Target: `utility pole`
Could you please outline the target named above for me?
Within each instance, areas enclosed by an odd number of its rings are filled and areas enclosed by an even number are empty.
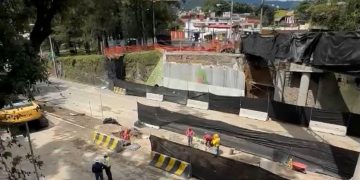
[[[233,0],[231,0],[231,5],[230,20],[230,32],[229,30],[230,34],[230,38],[232,36],[232,32],[233,22],[233,7],[234,3]]]
[[[190,28],[191,16],[191,12],[189,13],[188,22],[188,39],[191,40],[190,32]]]
[[[263,21],[263,12],[264,0],[262,0],[261,5],[260,19],[260,33],[261,33]]]
[[[49,40],[51,52],[51,56],[53,63],[53,65],[56,77],[58,77],[58,73],[56,67],[54,54],[53,47],[52,43],[51,36],[49,36]]]
[[[32,162],[34,166],[34,170],[37,178],[37,180],[39,180],[40,176],[39,178],[39,174],[37,170],[35,159],[32,146],[30,135],[28,124],[28,122],[25,123],[27,136],[29,142],[30,154],[31,152],[32,160],[34,162]]]
[[[155,41],[156,37],[155,38],[156,33],[155,20],[155,11],[154,10],[155,6],[154,3],[155,5],[155,0],[152,0],[152,17],[153,23],[152,21],[153,25],[153,45],[155,45]]]

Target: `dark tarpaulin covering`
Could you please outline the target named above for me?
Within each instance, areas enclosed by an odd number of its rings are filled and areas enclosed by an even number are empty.
[[[245,97],[240,97],[241,108],[253,110],[258,111],[264,112],[268,112],[268,108],[269,102],[268,104],[268,99],[249,98]]]
[[[142,97],[146,97],[147,87],[147,85],[139,84],[125,81],[116,79],[114,81],[113,79],[114,86],[126,89],[126,95],[130,95]]]
[[[238,161],[220,156],[216,158],[213,154],[173,142],[154,136],[150,136],[151,147],[152,151],[158,152],[174,158],[179,159],[186,162],[191,163],[192,169],[192,175],[197,178],[204,180],[218,180],[222,179],[231,180],[247,179],[256,180],[256,179],[261,180],[265,179],[270,180],[279,180],[286,179],[270,172],[259,167]]]
[[[164,100],[166,101],[173,102],[179,104],[186,105],[187,101],[187,91],[172,89],[164,87],[147,86],[147,91],[145,92],[156,94],[160,94],[164,96]]]
[[[360,32],[309,32],[307,33],[299,33],[277,34],[273,36],[262,37],[261,35],[257,34],[249,35],[242,38],[242,53],[261,57],[272,62],[277,58],[283,60],[300,63],[306,63],[321,69],[354,75],[360,75]]]
[[[294,161],[298,161],[306,164],[309,171],[318,172],[338,177],[350,178],[353,175],[359,153],[357,152],[340,148],[320,142],[311,141],[287,137],[275,134],[260,132],[242,128],[225,123],[221,121],[209,120],[190,115],[186,115],[169,111],[158,107],[150,107],[138,103],[138,119],[142,122],[159,126],[164,129],[182,134],[184,133],[188,126],[194,129],[195,133],[200,135],[205,132],[212,133],[220,133],[221,141],[222,145],[230,147],[262,157],[283,162],[283,160],[287,158],[289,154],[293,157]]]
[[[347,120],[345,114],[346,113],[335,111],[331,111],[320,109],[313,108],[311,114],[311,120],[325,123],[334,124],[338,125],[347,126]]]
[[[188,91],[188,99],[197,100],[195,101],[209,102],[209,93],[205,92],[198,92],[192,91]]]
[[[125,68],[123,58],[123,56],[122,56],[118,59],[106,59],[105,65],[105,69],[107,72],[108,78],[111,79],[119,79],[123,80],[125,77]]]
[[[275,58],[283,59],[287,59],[290,55],[290,45],[292,38],[291,39],[292,34],[288,33],[280,33],[282,34],[277,34],[275,37],[274,43],[272,51],[274,55]]]
[[[309,63],[310,61],[311,56],[312,52],[316,46],[321,36],[321,34],[312,32],[313,33],[296,33],[292,34],[292,36],[290,44],[290,50],[288,54],[288,57],[284,58],[277,56],[276,55],[277,58],[288,59],[293,62],[297,62],[300,63],[304,62]]]
[[[289,60],[293,62],[309,62],[313,51],[321,35],[320,33],[282,33],[272,36],[263,37],[258,34],[249,35],[242,39],[243,47],[243,53],[258,56],[271,61],[275,61],[275,58],[281,59],[285,59]]]
[[[273,37],[261,37],[261,35],[257,34],[252,34],[254,35],[250,35],[243,37],[241,43],[243,44],[241,45],[242,49],[242,53],[247,54],[249,54],[261,57],[265,59],[272,60],[276,59],[275,58],[275,56],[273,52],[272,51],[275,41],[275,38]]]
[[[239,114],[240,108],[240,97],[221,96],[209,93],[209,109],[212,110],[229,113],[235,114]]]
[[[326,66],[347,65],[356,66],[360,65],[360,32],[324,32],[320,38],[319,42],[318,42],[314,51],[313,60],[312,64],[318,66]]]
[[[309,125],[311,112],[311,108],[307,107],[298,106],[275,101],[271,101],[269,108],[269,112],[268,116],[273,120],[275,121],[279,121],[293,124],[300,125],[308,127]]]
[[[159,87],[153,86],[148,86],[147,89],[147,93],[160,94],[162,95],[165,90],[164,87],[157,86]]]
[[[163,88],[162,94],[164,95],[164,100],[169,102],[173,102],[178,104],[185,105],[187,104],[187,98],[188,92],[184,90],[171,89],[164,87]]]
[[[346,115],[346,119],[348,119],[349,120],[348,125],[347,131],[347,135],[353,136],[360,137],[360,114],[348,113]]]

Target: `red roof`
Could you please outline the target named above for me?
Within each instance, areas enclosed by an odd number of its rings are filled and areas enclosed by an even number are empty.
[[[232,26],[231,25],[219,24],[218,24],[210,24],[209,23],[208,28],[215,28],[224,29],[228,29]]]
[[[247,18],[246,21],[247,23],[251,23],[258,24],[260,23],[260,20],[259,19]]]

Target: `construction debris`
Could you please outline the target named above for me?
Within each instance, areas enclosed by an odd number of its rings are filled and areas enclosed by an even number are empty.
[[[115,124],[121,126],[117,121],[116,119],[112,118],[106,118],[103,120],[103,124]]]
[[[126,147],[126,149],[133,151],[134,151],[138,150],[141,146],[139,144],[135,143],[132,144]]]

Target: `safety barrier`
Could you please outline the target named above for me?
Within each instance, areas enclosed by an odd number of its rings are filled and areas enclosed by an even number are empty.
[[[156,50],[160,50],[163,51],[163,50],[171,52],[174,51],[192,51],[213,52],[222,52],[228,49],[230,49],[234,48],[234,45],[230,43],[224,42],[219,42],[215,41],[213,42],[201,43],[197,43],[195,46],[191,45],[175,46],[169,45],[165,45],[157,44],[149,46],[140,46],[136,45],[130,46],[117,46],[109,47],[104,49],[104,55],[109,58],[117,57],[123,55],[124,53],[128,53],[140,51]]]
[[[158,168],[173,174],[186,178],[190,178],[191,176],[191,164],[188,163],[165,155],[154,151],[152,151],[151,154],[151,160],[150,165],[154,166]]]
[[[249,153],[278,162],[282,162],[290,157],[295,161],[304,163],[308,166],[308,170],[314,172],[318,172],[343,179],[347,179],[351,178],[354,172],[359,154],[359,152],[338,147],[326,143],[293,138],[271,133],[262,132],[244,128],[214,119],[210,120],[192,115],[175,112],[156,106],[149,106],[138,103],[138,121],[157,126],[162,129],[176,133],[183,134],[188,127],[192,127],[197,135],[202,135],[206,133],[212,134],[220,132],[221,145],[234,148],[240,151]],[[215,164],[224,168],[222,172],[217,168],[213,169],[222,176],[226,175],[231,177],[229,173],[233,173],[228,168],[233,167],[234,163],[230,162],[223,164],[217,158],[212,160],[211,153],[205,153],[197,154],[193,148],[182,145],[177,150],[167,141],[161,144],[152,144],[152,150],[190,163],[192,168],[192,175],[201,179],[216,179],[209,175],[209,168],[214,168]],[[229,178],[223,177],[218,179],[242,179],[240,175],[238,178]],[[205,168],[203,175],[198,174]],[[244,177],[249,172],[242,172]],[[266,178],[252,178],[255,179],[268,179]],[[205,175],[208,178],[200,178]],[[236,168],[237,171],[242,168]]]
[[[126,95],[139,96],[158,101],[166,101],[201,109],[207,109],[227,113],[238,114],[239,116],[263,121],[269,119],[311,128],[315,131],[319,131],[339,135],[348,135],[360,137],[360,133],[356,129],[360,128],[360,115],[347,112],[336,112],[313,108],[314,107],[306,107],[274,101],[269,98],[261,99],[251,98],[240,96],[223,96],[214,94],[210,92],[201,92],[173,89],[165,87],[155,87],[123,81],[118,79],[113,79],[114,86],[123,88]]]
[[[105,148],[118,152],[121,150],[122,146],[121,140],[117,139],[118,138],[107,136],[109,135],[103,134],[95,131],[94,130],[92,139],[95,144],[101,147]]]
[[[152,152],[156,152],[161,153],[164,157],[168,157],[168,156],[179,159],[183,161],[191,162],[191,173],[188,177],[191,175],[199,179],[216,180],[224,179],[225,180],[253,179],[280,180],[285,180],[282,177],[272,173],[257,166],[251,165],[243,162],[228,158],[220,156],[214,156],[213,154],[203,151],[199,149],[180,144],[164,139],[151,135],[150,138]]]

